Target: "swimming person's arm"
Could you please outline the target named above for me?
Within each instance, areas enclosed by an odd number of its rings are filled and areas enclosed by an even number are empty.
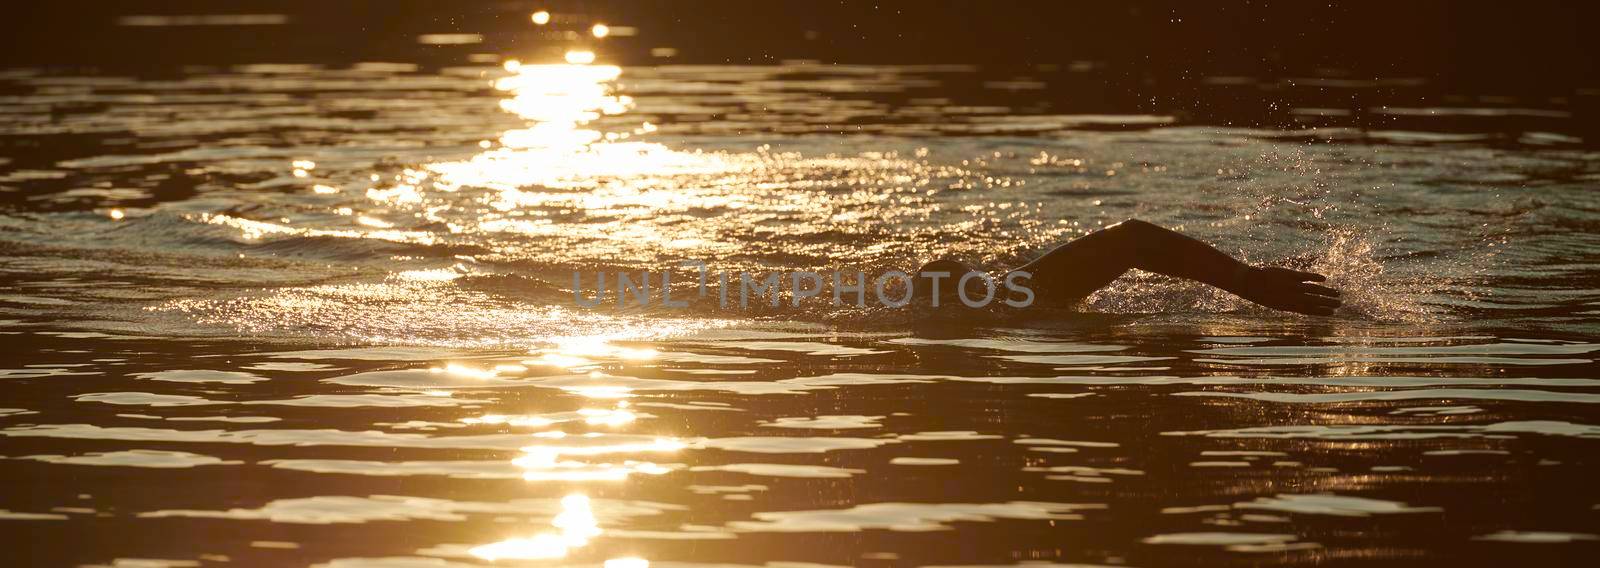
[[[1276,309],[1311,315],[1327,315],[1340,305],[1338,291],[1312,282],[1326,281],[1323,275],[1280,268],[1250,266],[1198,240],[1143,221],[1128,220],[1066,243],[1019,269],[1032,273],[1032,283],[1044,297],[1072,300],[1082,298],[1107,285],[1128,270],[1133,268],[1206,283],[1258,304]]]

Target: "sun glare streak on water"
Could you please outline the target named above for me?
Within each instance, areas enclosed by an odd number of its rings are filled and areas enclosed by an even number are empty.
[[[522,455],[512,460],[513,465],[523,470],[523,479],[530,482],[624,481],[634,474],[660,475],[670,472],[670,468],[648,461],[626,459],[618,463],[594,463],[564,458],[572,456],[586,457],[676,452],[687,447],[686,443],[674,438],[656,438],[646,442],[634,442],[589,444],[585,441],[595,438],[598,434],[569,435],[559,429],[533,435],[537,437],[564,441],[532,445],[522,448]],[[575,413],[588,425],[620,426],[632,422],[636,417],[633,413],[622,409],[627,403],[620,403],[617,409],[580,409]]]
[[[590,498],[581,494],[573,494],[561,499],[562,511],[552,521],[552,526],[560,532],[541,533],[528,538],[514,538],[475,547],[469,551],[474,556],[488,561],[553,559],[565,557],[571,549],[583,547],[602,532],[590,506]]]

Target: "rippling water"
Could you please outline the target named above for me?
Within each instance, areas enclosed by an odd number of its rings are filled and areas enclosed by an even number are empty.
[[[1600,160],[1564,134],[1487,135],[1332,128],[1286,131],[1191,126],[1169,116],[1061,115],[963,101],[950,85],[976,80],[969,67],[504,65],[491,67],[251,65],[136,78],[13,70],[0,77],[0,273],[7,397],[0,415],[0,473],[9,484],[0,517],[34,564],[415,566],[532,565],[1173,565],[1331,561],[1573,564],[1596,553],[1597,342]],[[900,314],[849,309],[575,308],[572,272],[660,270],[693,259],[720,271],[908,268],[937,255],[1012,267],[1060,241],[1133,216],[1176,228],[1252,260],[1319,270],[1347,293],[1348,306],[1329,319],[1267,313],[1205,288],[1133,274],[1090,298],[1080,312],[957,327],[921,325]],[[1419,116],[1496,116],[1497,110],[1390,109]]]

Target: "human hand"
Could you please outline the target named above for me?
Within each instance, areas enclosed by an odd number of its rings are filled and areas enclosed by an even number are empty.
[[[1240,277],[1239,296],[1266,307],[1308,315],[1331,315],[1341,304],[1339,291],[1313,282],[1326,282],[1326,277],[1319,274],[1274,267],[1248,267]]]

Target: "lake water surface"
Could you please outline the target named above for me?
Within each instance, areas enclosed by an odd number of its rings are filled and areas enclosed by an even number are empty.
[[[976,104],[949,93],[983,81],[973,67],[494,65],[434,69],[372,62],[353,66],[269,65],[187,69],[155,78],[10,69],[0,79],[0,317],[5,351],[0,426],[0,528],[24,564],[150,566],[891,566],[1376,564],[1578,564],[1600,552],[1600,364],[1600,195],[1600,159],[1578,139],[1556,132],[1475,131],[1472,120],[1546,113],[1503,106],[1374,110],[1450,128],[1257,130],[1187,124],[1172,116],[1051,114],[1029,109],[1026,80],[987,85],[1020,92],[1014,105]],[[905,269],[939,255],[1014,267],[1055,243],[1133,216],[1181,230],[1250,260],[1326,272],[1348,301],[1335,317],[1309,318],[1264,311],[1206,288],[1133,274],[1087,300],[1081,310],[955,326],[888,311],[812,304],[790,309],[574,307],[572,272],[663,270],[692,259],[726,271]]]

